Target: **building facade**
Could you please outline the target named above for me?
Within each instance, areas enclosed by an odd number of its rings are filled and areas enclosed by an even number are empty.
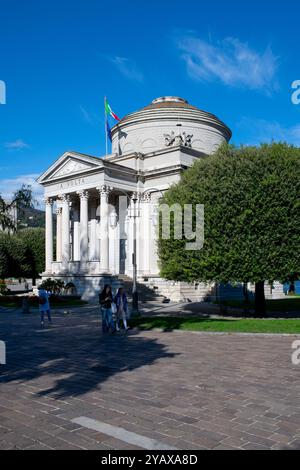
[[[43,278],[53,277],[73,282],[84,298],[92,298],[107,279],[117,282],[120,275],[132,277],[134,242],[136,238],[136,253],[137,275],[140,280],[158,286],[161,293],[175,300],[183,300],[185,286],[160,279],[156,245],[158,220],[157,213],[158,202],[163,193],[174,183],[178,182],[183,171],[192,165],[195,161],[213,153],[224,142],[228,142],[231,137],[231,130],[214,115],[201,110],[179,97],[162,97],[154,100],[151,104],[140,110],[127,115],[112,128],[112,153],[101,158],[67,151],[37,180],[44,187],[46,208],[46,267]],[[193,287],[199,300],[209,287]],[[55,209],[57,218],[56,234],[53,230],[53,213]]]

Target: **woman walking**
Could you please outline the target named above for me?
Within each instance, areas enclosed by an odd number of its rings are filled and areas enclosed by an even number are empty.
[[[118,332],[120,330],[119,323],[120,319],[122,319],[124,328],[127,331],[129,329],[127,325],[127,305],[128,307],[127,297],[125,292],[123,288],[119,288],[117,294],[115,298],[115,301],[117,309],[116,318],[117,316],[116,324],[116,328]]]
[[[103,289],[99,296],[99,302],[101,307],[102,319],[102,329],[103,333],[109,332],[109,328],[111,328],[113,334],[116,330],[114,322],[112,316],[112,312],[111,307],[113,299],[112,295],[111,286],[107,284],[106,284]]]

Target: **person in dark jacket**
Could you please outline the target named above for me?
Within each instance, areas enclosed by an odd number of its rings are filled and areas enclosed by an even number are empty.
[[[116,328],[118,332],[119,330],[119,323],[120,319],[122,319],[124,328],[126,331],[129,329],[127,325],[127,316],[128,306],[127,297],[124,289],[123,288],[119,288],[116,297],[115,296],[115,301],[117,309],[116,318],[117,316],[116,324]]]
[[[103,289],[99,296],[99,301],[101,309],[102,317],[102,329],[104,333],[108,332],[110,327],[112,331],[113,334],[116,330],[115,325],[112,316],[112,311],[111,307],[113,300],[112,292],[111,290],[111,286],[107,284],[106,284]]]

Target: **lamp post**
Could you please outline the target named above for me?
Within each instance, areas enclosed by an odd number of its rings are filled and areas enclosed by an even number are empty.
[[[133,219],[133,251],[132,256],[133,276],[132,299],[132,316],[139,316],[138,303],[137,277],[137,239],[136,241],[137,236],[136,219],[138,215],[136,211],[136,204],[138,200],[137,194],[135,192],[131,198],[133,205],[131,212],[130,210],[130,215]]]

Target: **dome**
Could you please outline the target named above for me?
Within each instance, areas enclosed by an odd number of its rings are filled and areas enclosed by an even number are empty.
[[[184,99],[179,97],[170,96],[166,96],[164,97],[160,97],[155,99],[147,106],[141,109],[144,109],[142,110],[149,109],[154,109],[173,108],[178,108],[193,109],[197,110],[198,108],[195,107],[190,105],[187,100]]]
[[[165,97],[160,97],[153,100],[152,103],[153,104],[166,103],[175,103],[184,104],[188,104],[187,100],[184,99],[179,97],[171,96],[163,96]]]
[[[138,110],[123,117],[112,129],[112,149],[113,153],[120,155],[132,152],[134,151],[144,153],[156,151],[167,147],[165,135],[179,135],[184,134],[189,136],[190,147],[203,153],[211,154],[224,142],[230,140],[232,134],[229,128],[220,120],[216,116],[190,104],[187,100],[176,96],[163,96],[155,99],[148,105]],[[180,142],[179,138],[174,142],[176,143]]]

